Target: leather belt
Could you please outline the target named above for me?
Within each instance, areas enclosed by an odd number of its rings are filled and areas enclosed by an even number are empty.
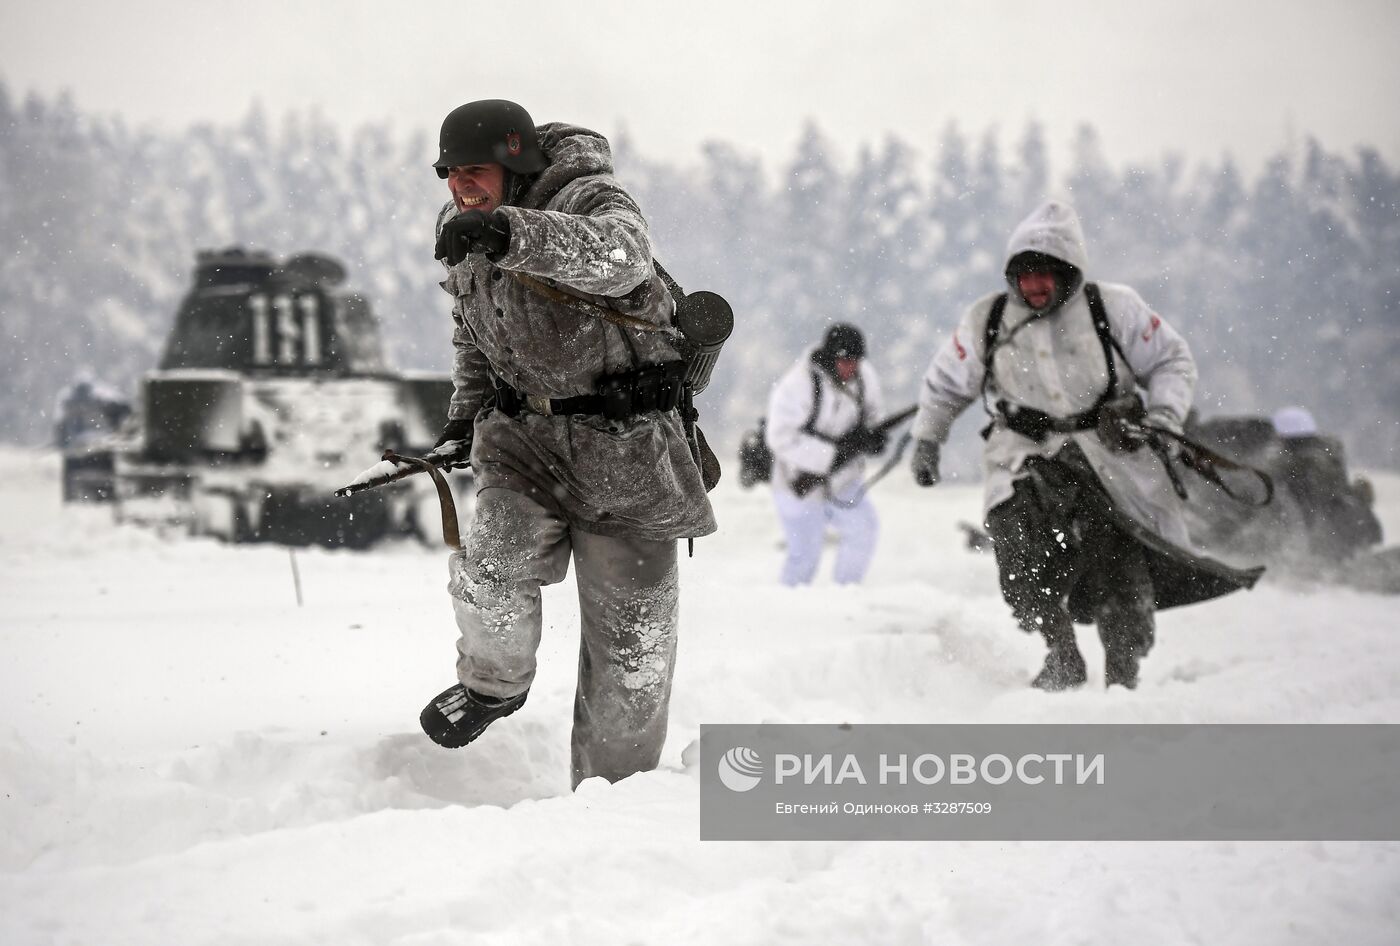
[[[539,395],[525,394],[498,380],[495,384],[496,407],[508,416],[515,417],[522,411],[527,411],[545,416],[584,414],[601,414],[603,410],[603,398],[597,395],[585,395],[563,398],[550,398]]]
[[[667,412],[680,408],[684,392],[685,361],[677,361],[658,365],[645,366],[635,370],[602,378],[598,385],[599,393],[561,398],[553,398],[521,392],[498,378],[493,380],[497,407],[508,416],[515,417],[523,410],[546,416],[581,414],[601,415],[612,420],[619,420],[654,411]]]

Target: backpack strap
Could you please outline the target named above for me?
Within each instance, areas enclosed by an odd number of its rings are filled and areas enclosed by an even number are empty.
[[[984,387],[986,376],[991,373],[991,364],[995,345],[999,334],[1008,300],[1008,293],[1001,293],[995,299],[990,310],[984,332]]]
[[[1086,282],[1083,289],[1090,311],[1094,328],[1104,352],[1108,380],[1105,389],[1090,411],[1095,412],[1105,403],[1113,397],[1118,387],[1118,375],[1114,352],[1123,357],[1126,365],[1127,359],[1117,341],[1112,334],[1105,305],[1099,288],[1096,283]]]
[[[1005,311],[1008,301],[1009,294],[1004,292],[996,297],[989,312],[987,321],[984,328],[983,374],[979,388],[979,399],[988,417],[988,422],[980,431],[980,435],[984,440],[988,438],[999,415],[987,404],[987,388],[993,372],[992,362]]]

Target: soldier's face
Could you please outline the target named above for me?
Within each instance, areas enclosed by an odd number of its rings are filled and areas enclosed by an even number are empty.
[[[1056,277],[1052,272],[1034,271],[1019,275],[1017,279],[1017,286],[1023,298],[1033,309],[1041,309],[1048,305],[1056,292]]]
[[[838,378],[843,384],[850,381],[857,375],[859,368],[859,359],[838,357],[835,362],[835,367]]]
[[[488,214],[502,205],[505,175],[503,166],[498,163],[450,167],[447,182],[458,212],[474,209]]]

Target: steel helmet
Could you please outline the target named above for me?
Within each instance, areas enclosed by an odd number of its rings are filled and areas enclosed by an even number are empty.
[[[462,105],[450,112],[441,125],[439,157],[434,165],[440,178],[447,179],[449,167],[477,164],[499,164],[515,174],[535,174],[549,165],[540,147],[535,124],[526,110],[518,104],[504,100],[483,100]]]
[[[863,334],[856,326],[846,323],[835,323],[827,330],[821,344],[813,354],[812,359],[814,363],[830,371],[835,370],[835,364],[838,359],[863,359],[867,353]]]

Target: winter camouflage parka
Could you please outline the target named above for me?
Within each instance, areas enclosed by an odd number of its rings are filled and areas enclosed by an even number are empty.
[[[454,296],[454,392],[448,413],[451,419],[476,419],[471,459],[478,488],[506,487],[559,510],[572,526],[594,533],[660,540],[702,536],[716,530],[714,516],[676,412],[652,412],[615,422],[598,415],[546,416],[526,410],[511,418],[492,406],[493,375],[524,394],[555,398],[594,394],[600,377],[676,359],[673,298],[654,270],[647,225],[636,203],[614,178],[609,145],[600,134],[578,127],[554,123],[539,126],[540,143],[551,164],[524,182],[524,192],[500,210],[510,221],[510,248],[497,262],[475,253],[448,271],[442,287]],[[620,327],[558,292],[547,294],[513,276],[520,273],[658,328],[654,331]],[[450,201],[438,216],[438,229],[456,213]]]

